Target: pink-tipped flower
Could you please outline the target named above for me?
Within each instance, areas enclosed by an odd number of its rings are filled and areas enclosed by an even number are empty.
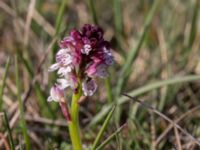
[[[59,102],[62,101],[63,97],[64,99],[64,92],[59,86],[55,85],[51,88],[50,93],[50,95],[47,100],[48,101],[50,102],[51,101]]]
[[[59,76],[57,83],[61,90],[63,90],[69,87],[75,91],[78,86],[78,84],[82,84],[82,89],[85,96],[92,96],[96,90],[97,86],[93,79],[93,78],[97,77],[104,78],[108,76],[108,67],[112,65],[114,61],[113,60],[113,55],[112,57],[110,43],[103,38],[103,31],[100,27],[93,25],[85,24],[80,31],[75,29],[70,31],[70,35],[64,38],[60,43],[60,49],[56,55],[56,63],[52,65],[49,69],[49,71],[56,71]],[[51,100],[52,95],[49,99]]]
[[[107,68],[108,68],[106,64],[102,63],[98,64],[99,63],[95,63],[91,65],[86,69],[87,76],[88,75],[90,77],[97,77],[104,78],[108,76]]]
[[[64,116],[67,121],[71,121],[71,117],[69,112],[67,104],[64,99],[64,92],[62,88],[57,85],[55,85],[51,88],[50,93],[50,95],[47,100],[47,101],[51,102],[52,101],[59,102],[62,112]]]

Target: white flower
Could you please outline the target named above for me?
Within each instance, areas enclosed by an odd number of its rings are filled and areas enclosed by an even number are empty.
[[[58,69],[59,68],[59,64],[58,63],[54,63],[56,64],[51,65],[48,70],[50,72],[52,72]]]
[[[92,96],[96,90],[97,89],[97,85],[94,81],[94,80],[91,79],[90,81],[84,81],[82,84],[82,89],[84,93],[85,96]]]
[[[69,49],[67,48],[65,49],[61,49],[57,52],[56,57],[56,62],[61,66],[66,66],[72,63],[72,60],[73,58],[71,54]]]
[[[51,88],[50,93],[50,95],[47,100],[47,101],[52,102],[50,101],[60,102],[64,97],[64,92],[59,86],[55,85]]]
[[[81,53],[88,55],[91,50],[92,50],[91,45],[87,44],[83,46],[83,49],[81,49]]]
[[[71,74],[66,75],[64,78],[61,78],[57,79],[57,82],[61,89],[66,89],[64,88],[71,87],[73,89],[75,89],[77,85],[77,81],[76,77]]]
[[[58,73],[58,75],[62,76],[66,76],[72,71],[72,67],[71,66],[68,66],[64,67],[60,67],[57,73]]]
[[[52,72],[53,71],[58,70],[58,74],[64,75],[69,72],[71,72],[71,68],[72,58],[73,58],[71,54],[70,53],[69,49],[61,49],[57,52],[56,57],[56,63],[50,66],[48,71]]]
[[[69,81],[64,78],[61,78],[57,79],[57,82],[60,88],[63,89],[64,89],[70,86],[70,85]]]

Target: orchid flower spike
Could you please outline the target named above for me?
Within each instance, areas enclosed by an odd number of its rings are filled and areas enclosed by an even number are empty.
[[[56,62],[50,66],[49,71],[56,71],[60,79],[57,79],[57,86],[52,88],[50,94],[51,95],[48,99],[48,101],[58,101],[58,99],[64,95],[63,92],[66,88],[70,87],[75,92],[78,86],[82,86],[82,91],[85,96],[92,96],[95,92],[97,88],[97,85],[93,79],[97,77],[104,78],[108,76],[108,67],[112,65],[114,61],[111,51],[110,43],[103,38],[103,31],[100,27],[93,25],[86,24],[79,30],[74,29],[70,31],[69,36],[65,37],[60,43],[60,48],[57,53],[55,57]]]

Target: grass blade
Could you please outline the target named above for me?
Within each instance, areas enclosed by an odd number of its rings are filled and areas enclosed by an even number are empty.
[[[98,24],[98,23],[96,11],[94,5],[94,0],[89,0],[89,4],[91,13],[92,15],[93,21],[97,26]]]
[[[48,103],[42,90],[41,89],[41,88],[38,82],[36,82],[33,86],[38,99],[38,102],[41,109],[41,111],[44,116],[51,117],[55,117],[55,116],[51,108],[52,107],[45,107],[48,106]],[[23,58],[23,57],[18,51],[18,56],[20,60],[21,60],[27,71],[31,80],[33,80],[34,76],[34,72],[27,60]]]
[[[197,32],[197,28],[198,14],[199,9],[200,5],[200,1],[198,0],[196,0],[194,7],[193,17],[192,18],[192,22],[190,34],[188,48],[191,48],[195,38]]]
[[[124,66],[122,67],[122,71],[119,79],[117,83],[116,92],[116,98],[119,97],[120,94],[125,83],[128,79],[130,75],[131,71],[131,67],[134,61],[138,54],[140,49],[141,49],[143,43],[148,32],[148,30],[151,24],[151,20],[152,20],[155,13],[159,5],[160,0],[155,0],[149,12],[147,17],[146,17],[143,30],[140,38],[137,45],[128,53],[127,60],[125,62]],[[121,112],[120,106],[119,108],[117,103],[117,105],[115,117],[115,122],[118,124],[120,118]]]
[[[145,93],[153,90],[164,86],[176,84],[180,83],[196,81],[196,80],[200,80],[200,76],[198,75],[189,75],[189,76],[173,78],[171,79],[160,81],[159,81],[152,83],[146,85],[132,91],[126,94],[131,95],[134,97],[138,96]],[[110,105],[103,106],[101,110],[93,119],[90,123],[89,126],[93,126],[99,122],[99,121],[103,119],[103,118],[108,112],[111,109],[112,105],[113,104],[108,104]],[[125,97],[121,96],[118,100],[118,104],[120,105],[125,103],[129,101],[130,100]]]
[[[101,138],[102,138],[103,134],[106,129],[113,114],[115,110],[115,106],[113,106],[106,118],[97,136],[93,144],[92,149],[93,150],[95,150],[97,146],[98,145]]]
[[[158,5],[160,1],[161,0],[155,0],[152,6],[150,11],[147,16],[145,21],[143,30],[140,38],[137,45],[136,46],[136,47],[131,50],[129,54],[128,52],[127,60],[124,64],[123,68],[122,69],[122,73],[119,79],[117,85],[116,94],[117,98],[118,96],[121,92],[123,86],[125,82],[128,78],[131,72],[131,68],[130,67],[134,61],[143,43],[151,23],[151,19],[152,20],[155,13],[157,9]]]
[[[20,115],[20,121],[23,134],[25,140],[26,148],[28,150],[30,150],[30,140],[28,134],[26,123],[24,117],[24,110],[22,101],[21,96],[21,91],[19,74],[18,59],[16,55],[15,60],[15,76],[16,80],[17,92],[17,98],[19,103]]]
[[[15,150],[15,147],[14,142],[12,137],[12,133],[9,125],[9,122],[6,111],[4,111],[4,118],[6,127],[8,132],[8,136],[11,149],[11,150]]]
[[[10,64],[10,58],[8,58],[6,63],[5,70],[2,81],[2,84],[0,88],[0,111],[2,111],[3,98],[3,94],[5,85],[8,72],[8,71]]]
[[[56,19],[56,35],[59,33],[62,20],[62,19],[64,15],[65,8],[67,1],[68,0],[62,0],[61,6],[60,6],[57,18]]]
[[[127,126],[126,122],[124,125],[123,125],[118,129],[111,135],[102,143],[101,142],[100,146],[97,147],[96,150],[100,150],[104,148],[116,135],[120,133],[125,126]]]
[[[135,98],[127,94],[123,93],[123,95],[138,103],[138,104],[147,109],[152,111],[154,113],[161,117],[163,119],[167,121],[182,132],[190,138],[194,142],[200,146],[200,142],[197,140],[199,139],[197,139],[185,130],[175,122],[172,120],[167,116],[156,109],[150,105],[147,104],[138,99]]]
[[[115,28],[118,34],[121,35],[123,31],[123,23],[122,19],[123,21],[122,16],[121,5],[120,0],[113,0],[114,12],[114,18],[115,24]]]
[[[106,89],[107,93],[108,101],[110,103],[112,103],[113,99],[112,91],[110,78],[111,77],[107,77],[105,80]]]
[[[67,0],[62,0],[61,6],[60,6],[58,14],[56,18],[56,28],[55,26],[56,30],[55,35],[56,37],[60,31],[62,21],[64,14],[65,9],[67,2]],[[53,48],[51,49],[53,49],[52,52],[51,61],[53,62],[54,61],[54,57],[56,53],[57,49],[57,44],[54,44]]]
[[[148,84],[130,92],[128,94],[133,96],[134,97],[153,90],[164,86],[169,85],[181,83],[186,82],[190,82],[198,80],[200,80],[200,76],[198,75],[191,75],[183,77],[178,77],[166,80],[160,81],[159,81],[152,83]],[[128,101],[130,101],[126,98],[120,97],[119,100],[119,104],[122,104]]]

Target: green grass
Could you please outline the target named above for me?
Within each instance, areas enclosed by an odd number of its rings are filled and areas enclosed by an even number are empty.
[[[122,69],[120,77],[117,83],[116,94],[117,96],[120,95],[121,92],[124,84],[125,84],[125,80],[126,82],[132,71],[130,68],[131,67],[139,52],[139,51],[141,48],[147,34],[152,20],[155,13],[159,4],[159,1],[161,0],[155,0],[148,14],[148,15],[145,20],[144,25],[141,36],[139,40],[137,45],[132,48],[130,52],[127,54],[127,58]]]
[[[89,3],[90,11],[92,15],[93,23],[97,25],[98,25],[97,13],[95,8],[94,1],[95,0],[89,0]]]
[[[115,27],[117,34],[118,36],[119,34],[119,36],[123,34],[123,20],[122,16],[121,1],[119,0],[113,0],[114,17]]]
[[[45,96],[44,93],[41,88],[38,82],[36,81],[37,82],[33,84],[33,87],[38,99],[38,102],[40,106],[42,109],[41,108],[42,115],[49,117],[55,117],[55,116],[50,106],[49,107],[45,107],[49,105],[48,104]],[[21,53],[18,50],[18,56],[22,62],[29,75],[29,78],[32,80],[34,80],[34,72],[33,70],[26,59],[22,57]]]
[[[104,148],[116,135],[120,133],[126,124],[124,125],[119,128],[112,134],[104,141],[96,148],[96,150],[100,150]]]
[[[63,20],[65,10],[67,2],[67,0],[62,0],[61,4],[60,5],[58,13],[56,18],[55,31],[56,31],[55,35],[56,37],[59,33],[61,29],[61,27]],[[54,58],[53,60],[55,53],[56,55],[57,49],[56,43],[53,48],[52,55],[52,61],[54,61]]]
[[[105,34],[105,39],[111,41],[112,50],[115,58],[115,63],[109,71],[109,77],[105,79],[95,79],[98,84],[97,92],[92,97],[88,97],[80,106],[79,118],[81,134],[81,139],[85,149],[116,149],[123,150],[174,149],[178,142],[177,135],[172,128],[167,132],[171,134],[164,135],[165,131],[170,127],[170,123],[151,113],[138,103],[120,94],[125,93],[136,99],[142,99],[144,104],[150,105],[171,119],[179,120],[184,114],[188,114],[178,122],[178,125],[190,133],[183,135],[178,128],[178,135],[181,140],[181,146],[191,143],[188,149],[199,149],[198,144],[189,135],[200,137],[200,123],[197,111],[190,113],[193,109],[199,105],[200,71],[199,61],[200,57],[199,51],[200,47],[198,26],[200,17],[199,12],[200,0],[177,1],[149,0],[121,0],[103,1],[93,0],[83,1],[79,0],[73,1],[62,0],[58,1],[41,1],[36,3],[35,10],[40,15],[39,19],[34,13],[30,25],[29,42],[24,46],[23,36],[25,31],[26,16],[30,13],[29,6],[30,2],[0,2],[0,45],[0,57],[1,61],[0,68],[0,111],[4,111],[4,121],[2,133],[12,149],[37,149],[41,147],[45,149],[71,149],[69,134],[65,129],[67,124],[56,102],[48,103],[47,99],[51,85],[55,82],[56,76],[48,72],[49,66],[55,62],[55,55],[59,48],[59,42],[63,37],[68,36],[70,29],[80,27],[85,23],[101,25]],[[71,94],[69,89],[66,89],[66,102],[71,105]],[[13,118],[18,110],[20,110],[19,118]],[[49,26],[56,32],[48,31]],[[31,132],[34,138],[29,137],[29,131]],[[14,127],[10,124],[15,119]],[[49,25],[41,25],[41,21]],[[45,61],[40,64],[42,57]],[[55,43],[51,44],[53,40],[57,39]],[[26,103],[22,102],[26,96]],[[31,92],[26,95],[29,88]],[[0,144],[0,149],[5,148]],[[15,109],[17,102],[19,106]],[[17,60],[13,57],[17,55]],[[45,55],[48,50],[48,56]],[[183,139],[192,139],[186,141]]]
[[[95,150],[97,147],[103,135],[103,134],[105,131],[108,125],[111,118],[112,117],[115,110],[115,106],[114,105],[108,114],[101,128],[96,137],[92,147],[92,150]]]
[[[197,25],[198,15],[199,11],[200,3],[198,0],[196,0],[193,7],[194,7],[193,10],[192,23],[190,33],[188,47],[189,50],[191,48],[195,39],[195,38],[197,31]]]
[[[11,145],[11,150],[15,150],[15,146],[14,141],[12,136],[12,132],[10,128],[9,123],[8,117],[6,111],[4,111],[4,120],[6,128],[8,132],[8,136],[10,147]]]
[[[8,58],[7,61],[5,68],[4,74],[2,80],[2,85],[0,87],[0,111],[2,111],[3,98],[3,94],[6,83],[6,79],[7,77],[10,64],[10,58]]]
[[[25,114],[24,110],[24,106],[22,105],[24,105],[21,98],[22,94],[21,96],[21,84],[20,86],[21,82],[20,84],[19,72],[18,59],[16,55],[15,60],[15,75],[17,90],[17,97],[19,106],[20,114],[20,124],[24,138],[25,141],[26,149],[29,150],[31,149],[30,140],[29,138],[28,131],[25,119],[24,118],[24,114]]]
[[[131,95],[132,97],[136,97],[150,91],[154,90],[163,86],[167,86],[168,85],[181,83],[186,82],[196,81],[200,80],[200,76],[196,75],[192,75],[190,76],[182,77],[171,79],[166,80],[162,81],[159,81],[152,83],[146,85],[136,89],[128,93],[128,95]],[[95,125],[104,118],[104,117],[111,107],[111,105],[106,105],[100,109],[102,110],[97,114],[96,115],[90,123],[90,126],[94,126]],[[121,105],[129,101],[130,100],[125,97],[121,96],[118,100],[118,105]],[[135,113],[136,111],[139,105],[135,105]]]

